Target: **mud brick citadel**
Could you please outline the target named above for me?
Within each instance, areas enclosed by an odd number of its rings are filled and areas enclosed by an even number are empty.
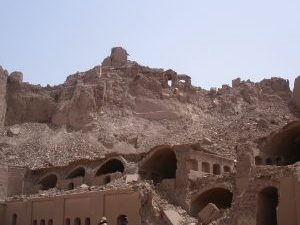
[[[300,225],[300,78],[296,78],[293,92],[289,87],[289,81],[275,77],[257,83],[235,79],[232,84],[208,90],[193,86],[189,76],[170,70],[150,68],[128,60],[126,50],[116,46],[102,63],[85,72],[78,72],[68,77],[62,85],[44,87],[23,82],[23,74],[19,72],[8,72],[0,67],[0,225],[96,225],[104,215],[110,225],[119,225],[126,216],[130,225],[232,225]]]

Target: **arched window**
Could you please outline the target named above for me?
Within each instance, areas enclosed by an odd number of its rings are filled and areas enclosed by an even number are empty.
[[[17,225],[17,214],[13,214],[12,217],[12,225]]]
[[[190,170],[198,171],[198,161],[195,159],[191,159],[187,161],[187,169]]]
[[[283,165],[283,161],[282,157],[277,157],[276,160],[276,165]]]
[[[70,225],[70,219],[68,217],[65,221],[65,225]]]
[[[144,179],[151,179],[155,185],[161,182],[162,180],[167,179],[175,179],[176,177],[177,165],[177,160],[176,155],[173,149],[169,148],[162,148],[151,151],[145,159],[140,166],[139,172],[143,178]]]
[[[118,159],[111,159],[103,164],[98,170],[96,174],[98,176],[102,175],[107,174],[118,172],[119,172],[123,173],[125,168],[124,167],[123,162]]]
[[[218,164],[214,164],[213,167],[213,174],[218,175],[222,174],[221,173],[220,165]]]
[[[230,173],[231,171],[230,167],[228,166],[224,166],[223,169],[225,173]]]
[[[206,173],[210,173],[210,166],[208,162],[202,162],[202,172]]]
[[[122,215],[118,216],[118,218],[117,225],[128,225],[128,219],[126,215]]]
[[[262,165],[262,158],[260,156],[256,156],[255,159],[255,165]]]
[[[55,174],[51,174],[47,176],[42,179],[39,183],[42,187],[40,188],[43,190],[45,190],[56,187],[57,181],[57,176]]]
[[[76,219],[75,217],[74,224],[75,225],[81,225],[81,219],[77,217]]]
[[[40,225],[45,225],[45,220],[43,219],[41,220],[40,221]]]
[[[53,225],[53,220],[51,219],[48,220],[48,225]]]
[[[273,163],[271,158],[267,158],[266,161],[266,165],[272,165]]]
[[[90,219],[91,218],[86,218],[85,221],[85,225],[90,225],[91,224]]]
[[[75,189],[74,188],[74,183],[72,181],[70,184],[69,182],[68,189],[69,190]]]

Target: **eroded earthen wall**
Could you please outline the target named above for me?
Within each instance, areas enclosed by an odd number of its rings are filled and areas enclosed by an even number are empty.
[[[299,110],[300,108],[300,76],[296,78],[294,83],[293,96],[293,102]]]
[[[4,125],[6,110],[7,106],[6,101],[6,89],[7,79],[7,75],[6,71],[3,70],[1,66],[0,67],[0,126],[2,126]]]
[[[97,224],[103,216],[107,217],[108,224],[113,225],[118,225],[117,220],[120,215],[127,215],[130,224],[141,224],[141,219],[139,213],[141,205],[138,192],[122,191],[104,191],[102,192],[86,193],[61,196],[50,198],[30,200],[23,202],[11,202],[7,203],[7,209],[5,212],[5,223],[0,223],[7,225],[12,224],[15,216],[17,219],[17,225],[22,224],[22,225],[41,224],[41,220],[48,224],[52,220],[52,224],[59,225],[67,224],[66,221],[69,220],[72,225],[76,219],[81,221],[81,224],[85,224],[85,220],[89,219],[90,224]],[[1,204],[0,206],[0,214],[1,212]]]
[[[0,224],[4,224],[4,220],[5,210],[5,205],[4,204],[0,204]]]
[[[8,178],[8,167],[4,165],[0,165],[0,201],[4,201],[7,195]]]

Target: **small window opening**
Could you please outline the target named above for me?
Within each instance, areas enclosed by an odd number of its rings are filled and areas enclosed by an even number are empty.
[[[210,166],[208,162],[202,162],[202,172],[206,173],[210,173]]]
[[[224,168],[223,168],[225,173],[230,173],[231,171],[230,167],[228,166],[224,166]]]
[[[70,219],[68,217],[65,221],[65,225],[70,225]]]
[[[76,219],[75,217],[74,224],[75,225],[81,225],[81,219],[77,217]]]
[[[218,175],[222,174],[221,173],[220,169],[220,165],[218,164],[214,164],[213,167],[213,174]]]
[[[90,225],[91,224],[90,219],[91,218],[86,218],[85,221],[85,225]]]
[[[255,165],[262,165],[262,158],[260,156],[256,156],[255,159]]]
[[[12,225],[17,225],[17,216],[18,215],[14,214],[12,216]]]
[[[72,181],[70,184],[69,182],[68,189],[69,190],[75,189],[74,188],[74,183]]]
[[[273,163],[271,158],[267,158],[266,161],[266,165],[272,165]]]

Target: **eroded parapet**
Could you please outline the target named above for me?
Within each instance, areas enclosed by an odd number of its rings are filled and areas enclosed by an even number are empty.
[[[295,79],[293,92],[292,99],[292,100],[296,107],[300,110],[300,76],[299,76]]]
[[[120,47],[115,47],[111,49],[111,55],[105,58],[102,63],[102,66],[105,67],[111,66],[112,67],[118,67],[123,66],[127,64],[127,58],[128,54],[126,50],[124,48]]]
[[[6,94],[7,78],[8,74],[7,71],[3,70],[1,66],[0,67],[0,126],[3,126],[5,121],[5,117],[7,105],[6,100]]]
[[[170,69],[166,71],[163,74],[162,84],[163,88],[169,88],[167,87],[177,88],[183,90],[189,90],[191,87],[191,79],[188,75],[182,74],[178,74],[174,71]]]
[[[24,192],[25,181],[25,177],[27,170],[26,168],[13,166],[3,165],[0,164],[0,201],[4,201],[8,196],[10,196],[18,194],[23,194]]]

